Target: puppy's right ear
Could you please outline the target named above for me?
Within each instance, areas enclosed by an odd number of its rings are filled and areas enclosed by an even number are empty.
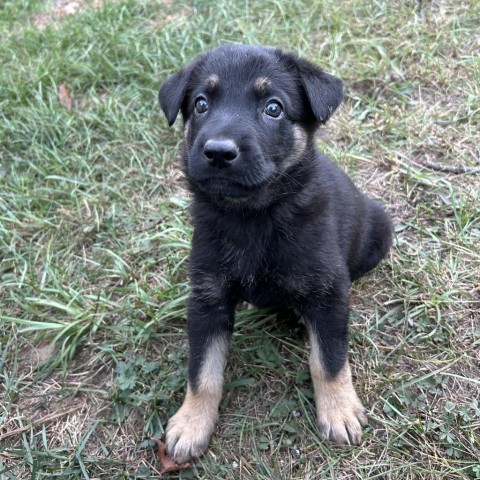
[[[159,91],[158,98],[162,109],[170,126],[172,126],[175,121],[182,104],[185,97],[193,68],[193,65],[189,65],[167,79],[162,85]]]

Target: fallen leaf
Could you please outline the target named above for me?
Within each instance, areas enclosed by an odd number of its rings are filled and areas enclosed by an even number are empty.
[[[166,447],[164,443],[154,437],[152,440],[156,442],[158,448],[157,453],[157,457],[160,463],[160,469],[158,469],[159,476],[164,474],[164,473],[182,470],[191,466],[191,463],[189,462],[182,464],[177,464],[174,460],[169,458],[166,453]]]
[[[62,83],[59,87],[59,93],[58,91],[59,99],[60,103],[66,108],[71,111],[73,108],[73,99],[71,95],[68,87],[66,83]]]

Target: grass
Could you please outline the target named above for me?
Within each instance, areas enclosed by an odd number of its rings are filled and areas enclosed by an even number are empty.
[[[167,421],[181,403],[185,386],[186,347],[184,302],[188,291],[186,271],[190,237],[188,198],[176,167],[181,126],[170,131],[155,102],[160,82],[200,52],[223,42],[264,43],[298,52],[345,79],[349,97],[319,139],[319,147],[333,157],[371,197],[382,198],[396,221],[396,241],[389,257],[377,270],[354,285],[351,301],[351,363],[360,395],[368,408],[370,420],[362,447],[338,448],[321,441],[317,435],[304,332],[261,311],[239,311],[229,363],[220,423],[207,454],[195,465],[170,478],[275,479],[480,479],[480,454],[480,127],[478,34],[480,3],[473,1],[440,0],[429,2],[334,0],[177,2],[155,0],[86,2],[71,9],[67,1],[9,0],[0,6],[0,394],[0,479],[155,478],[156,462],[147,438],[162,436]],[[59,102],[59,86],[67,84],[74,102],[71,111]],[[451,173],[460,165],[465,173]]]

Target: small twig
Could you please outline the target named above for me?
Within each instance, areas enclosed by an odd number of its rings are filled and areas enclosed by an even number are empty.
[[[429,160],[422,162],[414,161],[413,163],[418,166],[431,169],[432,170],[456,174],[475,173],[480,172],[480,167],[473,167],[461,164],[452,165],[435,162]]]
[[[74,411],[78,410],[83,407],[80,404],[79,406],[73,407],[66,411],[45,416],[41,419],[36,420],[32,421],[29,425],[13,430],[4,434],[0,435],[0,441],[10,437],[24,432],[29,430],[32,426],[49,422],[58,418],[69,414],[74,412]]]

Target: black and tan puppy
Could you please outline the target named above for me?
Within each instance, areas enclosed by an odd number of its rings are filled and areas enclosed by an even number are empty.
[[[307,61],[277,49],[258,46],[225,45],[203,55],[163,83],[159,93],[160,104],[171,126],[181,110],[184,121],[183,167],[193,195],[194,234],[190,262],[191,293],[188,305],[189,364],[187,393],[182,407],[169,421],[166,434],[167,451],[178,463],[201,455],[207,447],[217,419],[227,352],[234,324],[234,307],[243,300],[260,307],[294,308],[306,323],[311,345],[310,368],[314,387],[319,429],[324,437],[338,443],[359,444],[366,421],[364,409],[354,390],[348,360],[348,301],[351,282],[376,266],[386,253],[391,243],[391,222],[384,210],[357,190],[349,178],[325,156],[316,151],[314,135],[319,125],[324,124],[342,101],[343,83]]]

